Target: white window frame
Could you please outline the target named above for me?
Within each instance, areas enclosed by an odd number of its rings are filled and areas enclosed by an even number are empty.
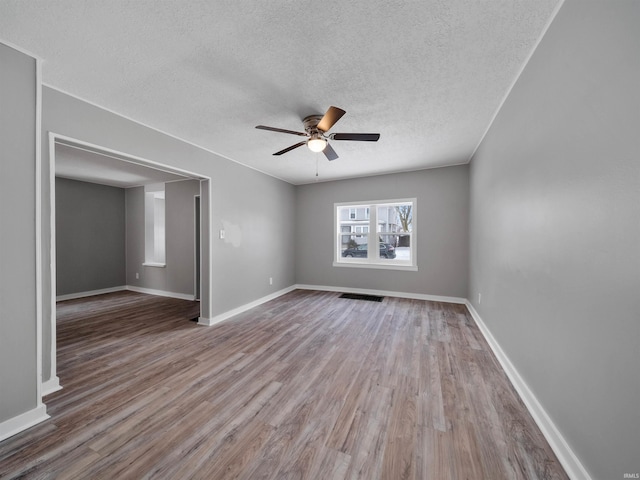
[[[418,271],[417,260],[417,198],[411,198],[399,199],[384,200],[361,202],[350,202],[334,203],[334,256],[333,267],[339,267],[368,268],[398,270]],[[364,208],[369,210],[368,223],[368,243],[371,244],[371,238],[377,244],[379,235],[377,222],[378,208],[391,205],[411,203],[412,207],[412,226],[410,234],[410,261],[380,258],[379,248],[368,249],[368,258],[357,257],[351,258],[342,257],[341,241],[342,236],[348,232],[342,232],[338,210],[346,207],[351,209]],[[350,234],[355,235],[354,228]],[[352,220],[348,214],[348,220]]]

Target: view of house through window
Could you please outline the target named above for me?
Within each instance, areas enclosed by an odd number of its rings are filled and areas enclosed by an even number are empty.
[[[158,184],[146,185],[144,197],[145,219],[145,265],[150,266],[165,266],[166,261],[165,254],[165,183]]]
[[[335,204],[336,228],[336,256],[335,263],[346,265],[350,264],[376,266],[415,267],[415,221],[416,199],[411,199],[401,200],[370,202],[359,204]],[[377,245],[377,248],[370,248],[370,245]]]

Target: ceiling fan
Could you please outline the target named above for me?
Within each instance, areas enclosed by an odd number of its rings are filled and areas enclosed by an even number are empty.
[[[334,160],[338,158],[338,155],[328,142],[329,139],[339,141],[343,140],[358,141],[366,141],[375,142],[380,138],[380,133],[338,133],[326,134],[332,127],[346,112],[344,110],[331,105],[324,115],[310,115],[303,119],[303,124],[305,132],[301,132],[260,125],[254,127],[259,129],[308,137],[308,139],[286,148],[273,154],[277,156],[281,155],[306,144],[311,151],[316,152],[323,152],[328,160]]]

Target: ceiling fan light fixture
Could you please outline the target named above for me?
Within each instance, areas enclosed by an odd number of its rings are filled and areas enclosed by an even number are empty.
[[[317,153],[322,152],[326,147],[327,143],[326,139],[323,138],[319,136],[314,136],[307,141],[307,145],[310,150]]]
[[[327,135],[327,133],[340,118],[346,113],[344,110],[331,105],[324,115],[309,115],[303,119],[304,132],[289,130],[262,125],[258,125],[254,128],[306,137],[308,138],[277,152],[273,153],[274,156],[279,156],[298,148],[306,144],[311,151],[315,153],[322,152],[329,161],[337,160],[338,156],[331,144],[328,143],[328,139],[335,140],[364,141],[375,142],[380,138],[380,133],[334,133]]]

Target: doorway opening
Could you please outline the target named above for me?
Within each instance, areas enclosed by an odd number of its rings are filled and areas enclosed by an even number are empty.
[[[62,388],[57,376],[56,361],[56,303],[58,299],[57,291],[56,204],[56,177],[125,188],[142,186],[147,183],[176,182],[187,180],[197,181],[197,202],[193,205],[195,230],[194,247],[194,281],[193,294],[186,294],[180,298],[199,300],[199,320],[206,320],[211,317],[211,306],[210,249],[202,247],[210,244],[211,208],[210,177],[194,172],[185,170],[104,147],[50,132],[49,137],[50,179],[49,177],[51,211],[50,216],[50,287],[42,292],[50,295],[50,302],[44,301],[50,308],[45,307],[43,327],[43,363],[42,396],[46,395]],[[133,277],[131,271],[127,269],[124,289],[120,285],[118,289],[137,290],[129,285],[131,278],[138,278],[138,273]],[[162,295],[164,292],[138,290],[144,293],[153,293]]]

